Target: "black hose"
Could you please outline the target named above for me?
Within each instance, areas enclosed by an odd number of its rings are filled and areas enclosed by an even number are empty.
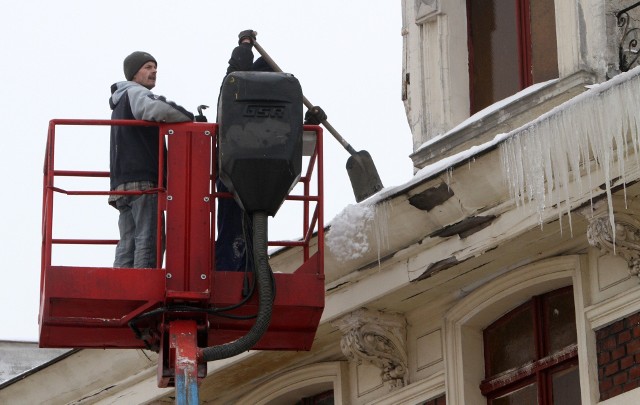
[[[257,212],[253,214],[253,246],[255,273],[255,277],[258,289],[259,298],[258,307],[258,312],[255,323],[247,333],[247,334],[236,340],[222,345],[207,347],[202,350],[202,360],[206,362],[223,359],[235,356],[249,350],[257,343],[267,330],[271,320],[273,301],[272,274],[268,263],[267,244],[267,214],[263,212]]]

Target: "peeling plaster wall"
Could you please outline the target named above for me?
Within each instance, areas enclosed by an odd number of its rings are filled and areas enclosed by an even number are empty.
[[[468,61],[466,27],[466,0],[402,0],[403,12],[403,76],[405,84],[404,101],[408,120],[413,136],[414,151],[425,142],[451,128],[468,117],[469,109],[468,90],[469,86],[467,65]]]

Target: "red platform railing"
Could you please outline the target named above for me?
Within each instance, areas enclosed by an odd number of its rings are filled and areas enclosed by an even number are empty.
[[[202,348],[235,340],[247,332],[252,324],[251,316],[257,312],[257,296],[243,297],[243,287],[253,277],[242,272],[215,270],[216,199],[232,198],[230,194],[215,192],[216,169],[216,123],[163,124],[143,121],[113,120],[58,120],[50,121],[45,158],[43,187],[41,296],[39,322],[41,347],[108,348],[151,348],[159,350],[169,322],[178,319],[195,320],[198,326],[198,343]],[[162,217],[166,212],[166,266],[161,268],[144,269],[80,266],[52,265],[52,250],[55,245],[116,245],[117,239],[54,238],[56,229],[65,229],[64,218],[58,215],[54,218],[56,195],[82,196],[121,194],[141,194],[137,192],[92,191],[63,188],[56,184],[57,178],[108,177],[109,171],[58,170],[55,159],[56,129],[65,126],[109,126],[113,125],[154,126],[159,128],[159,188],[147,191],[159,194],[158,235],[162,234]],[[276,294],[271,325],[254,349],[309,350],[324,307],[324,268],[322,130],[317,126],[304,126],[305,136],[311,139],[311,151],[305,159],[306,168],[300,179],[302,194],[288,196],[286,200],[302,204],[301,239],[269,241],[269,246],[279,246],[299,251],[291,273],[274,273]],[[163,187],[165,159],[164,150],[165,138],[167,145],[167,187]],[[159,241],[156,249],[157,263],[162,263],[163,254]]]

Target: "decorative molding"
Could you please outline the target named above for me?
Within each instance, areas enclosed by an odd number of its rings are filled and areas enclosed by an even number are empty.
[[[621,257],[627,262],[630,274],[640,278],[640,223],[628,215],[620,214],[615,214],[614,224],[615,230],[614,232],[611,223],[611,217],[607,214],[591,217],[587,232],[587,238],[590,245],[600,249],[604,253],[612,255],[617,255]]]
[[[440,8],[440,4],[439,0],[416,0],[416,24],[423,24],[431,20],[436,17],[441,13]]]
[[[591,329],[596,330],[623,318],[640,311],[640,285],[623,293],[599,303],[585,308],[585,316],[589,323]]]
[[[435,398],[444,395],[445,391],[445,377],[444,370],[440,370],[429,377],[422,380],[410,384],[401,390],[385,395],[366,404],[370,405],[408,405],[421,404],[427,401]]]
[[[300,397],[295,393],[303,393],[308,394],[321,392],[328,389],[334,389],[334,403],[338,405],[347,404],[349,391],[347,378],[348,370],[346,362],[327,362],[323,363],[317,363],[288,371],[257,386],[241,397],[238,403],[264,405],[276,402],[281,403],[283,398]]]
[[[416,339],[416,366],[418,372],[443,361],[442,329],[435,329],[421,336]],[[423,354],[426,350],[428,354]],[[425,360],[424,363],[420,361]]]
[[[332,325],[342,331],[341,348],[343,353],[349,360],[360,364],[365,361],[375,366],[381,370],[382,381],[389,386],[390,391],[404,387],[408,383],[407,378],[406,321],[403,316],[395,314],[389,314],[378,311],[374,311],[363,308],[355,311],[333,322]]]

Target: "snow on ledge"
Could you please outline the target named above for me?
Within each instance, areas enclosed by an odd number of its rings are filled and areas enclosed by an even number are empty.
[[[508,105],[516,101],[540,90],[541,89],[559,81],[559,79],[553,79],[545,82],[535,84],[526,88],[511,96],[497,102],[479,111],[445,133],[436,136],[425,142],[417,149],[415,153],[461,130],[461,129],[471,125],[487,116],[492,114],[504,108]]]
[[[545,207],[562,204],[565,208],[559,215],[566,213],[570,216],[571,207],[565,187],[572,179],[580,184],[580,163],[588,161],[590,152],[595,156],[607,179],[611,180],[611,170],[614,160],[618,163],[621,175],[625,173],[623,159],[629,152],[624,141],[625,134],[631,133],[634,152],[640,155],[640,98],[637,91],[640,87],[640,67],[637,67],[606,82],[591,86],[588,90],[556,107],[532,121],[510,132],[496,135],[491,141],[475,146],[422,168],[407,182],[397,186],[387,187],[357,205],[349,205],[331,221],[326,241],[330,251],[340,260],[352,260],[363,256],[371,247],[366,235],[371,226],[376,226],[377,235],[384,234],[386,215],[377,215],[374,206],[381,202],[486,150],[499,145],[503,164],[503,175],[516,204],[533,203],[538,211],[541,220]],[[456,131],[460,128],[549,83],[545,82],[531,87],[476,114],[447,133],[424,144],[421,148]],[[610,182],[606,180],[611,225],[614,226]]]

